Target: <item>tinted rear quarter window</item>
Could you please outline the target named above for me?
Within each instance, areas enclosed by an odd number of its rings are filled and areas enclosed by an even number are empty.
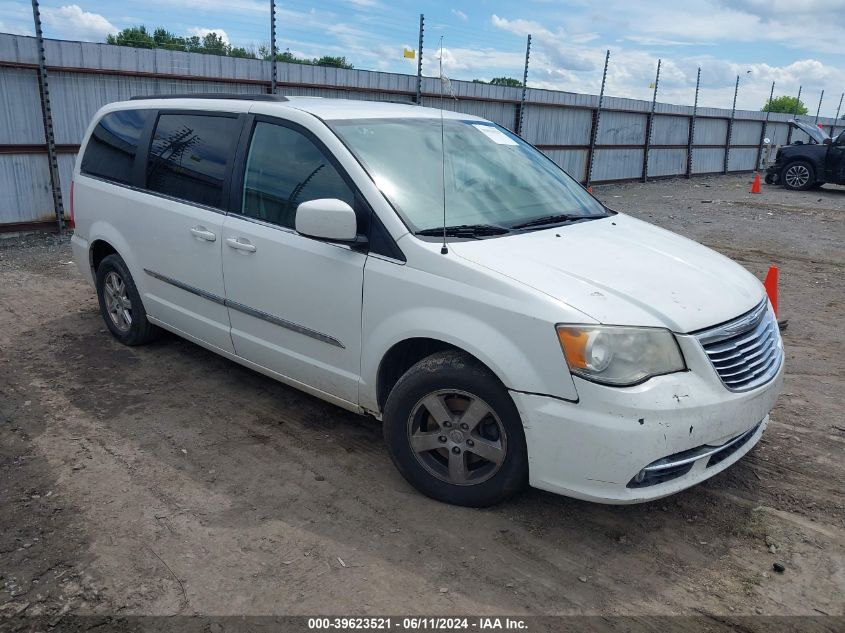
[[[84,152],[81,167],[82,173],[103,178],[123,184],[131,184],[134,161],[143,129],[151,112],[147,110],[123,110],[106,114],[99,122],[92,133]]]
[[[194,114],[162,113],[159,117],[151,144],[147,168],[147,186],[149,190],[192,202],[214,207],[222,207],[222,194],[227,164],[233,154],[241,122],[235,117]]]

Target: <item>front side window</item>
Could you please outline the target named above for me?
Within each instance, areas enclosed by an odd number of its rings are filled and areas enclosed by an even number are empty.
[[[411,230],[417,232],[433,231],[444,224],[444,195],[446,206],[446,224],[451,226],[468,225],[491,225],[503,231],[552,216],[569,215],[576,219],[606,217],[607,210],[586,192],[583,187],[545,156],[518,137],[492,123],[476,120],[446,119],[442,124],[439,118],[369,119],[330,121],[329,125],[365,166],[376,184],[401,215]]]
[[[159,118],[151,144],[147,167],[147,189],[184,200],[218,208],[223,206],[222,195],[227,163],[234,151],[241,124],[236,117],[186,114],[163,114]]]
[[[151,112],[147,110],[123,110],[109,113],[102,117],[92,133],[85,150],[81,165],[81,173],[99,177],[123,184],[131,184],[133,167],[143,129]]]
[[[350,188],[320,148],[305,135],[288,127],[259,121],[255,127],[246,162],[242,204],[242,213],[246,216],[294,229],[296,209],[302,202],[318,199],[329,198],[339,199],[354,207],[354,194]]]

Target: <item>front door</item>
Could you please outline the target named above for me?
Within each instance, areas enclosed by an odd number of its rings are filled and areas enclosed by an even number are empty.
[[[296,207],[302,202],[324,198],[342,199],[354,207],[356,197],[352,187],[340,172],[321,143],[303,129],[288,123],[257,120],[254,124],[245,157],[239,204],[234,205],[240,213],[229,213],[223,228],[223,268],[232,339],[238,355],[300,384],[352,403],[357,403],[361,347],[361,309],[364,265],[367,255],[344,245],[307,238],[294,230]]]
[[[827,158],[828,182],[841,184],[845,184],[845,131],[843,131],[833,142],[828,148]]]

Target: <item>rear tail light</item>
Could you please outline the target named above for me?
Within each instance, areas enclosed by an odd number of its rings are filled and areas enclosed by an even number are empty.
[[[68,228],[75,229],[74,201],[74,181],[72,180],[70,184],[70,202],[69,206],[70,212],[68,224]]]

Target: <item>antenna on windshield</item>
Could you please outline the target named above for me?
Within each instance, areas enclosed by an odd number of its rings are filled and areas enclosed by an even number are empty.
[[[445,153],[445,138],[443,109],[444,87],[445,79],[443,73],[443,41],[444,37],[441,34],[440,41],[439,70],[440,88],[440,110],[441,144],[442,172],[442,189],[443,211],[443,243],[441,249],[441,254],[445,255],[449,253],[446,241],[446,232],[447,228],[446,219],[446,176]]]

